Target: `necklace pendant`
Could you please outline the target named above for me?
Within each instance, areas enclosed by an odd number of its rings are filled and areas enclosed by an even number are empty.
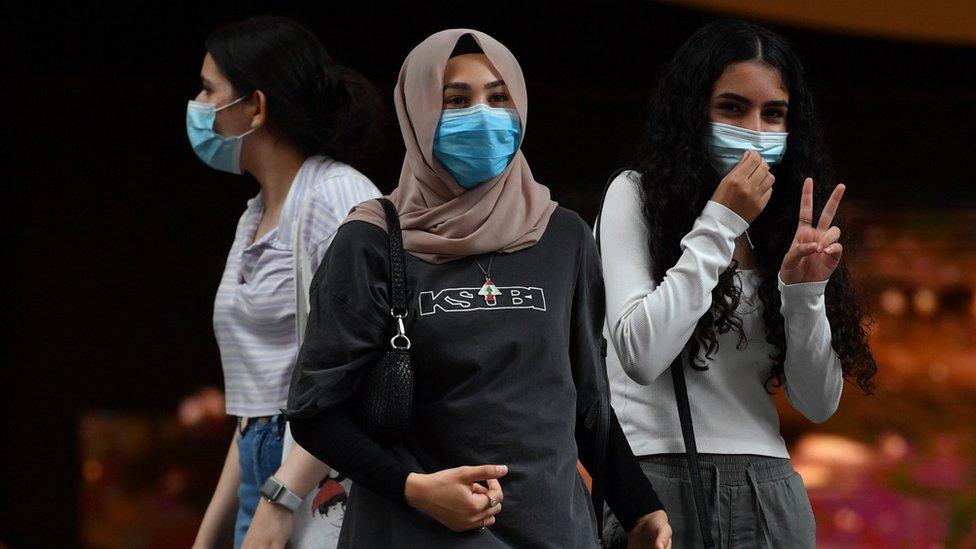
[[[479,295],[483,296],[487,305],[491,306],[495,305],[496,297],[497,296],[502,294],[494,284],[490,277],[486,277],[485,282],[478,294]]]

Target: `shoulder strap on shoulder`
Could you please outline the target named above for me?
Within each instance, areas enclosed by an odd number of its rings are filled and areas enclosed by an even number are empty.
[[[314,273],[311,272],[308,251],[303,237],[305,225],[309,214],[310,205],[314,196],[314,181],[307,183],[301,190],[300,203],[293,241],[293,276],[295,289],[296,309],[296,330],[299,346],[303,343],[305,332],[305,328],[310,308],[309,288]],[[325,171],[331,168],[335,161],[327,160],[328,164]]]
[[[402,318],[407,315],[406,298],[406,263],[398,212],[395,205],[387,198],[377,198],[384,210],[388,227],[390,264],[391,306],[391,315]]]
[[[620,168],[613,173],[605,184],[602,193],[598,212],[598,216],[595,222],[595,238],[598,251],[602,251],[600,233],[601,235],[601,217],[602,219],[604,205],[608,191],[614,180],[623,173],[630,170],[627,168]]]

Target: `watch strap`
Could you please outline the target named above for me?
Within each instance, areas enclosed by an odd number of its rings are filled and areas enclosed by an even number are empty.
[[[298,509],[302,502],[302,498],[290,490],[286,485],[273,476],[267,479],[260,490],[262,496],[270,503],[282,506],[294,512]]]

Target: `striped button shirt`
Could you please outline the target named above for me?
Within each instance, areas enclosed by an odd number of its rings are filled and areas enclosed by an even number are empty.
[[[265,208],[261,193],[249,201],[239,222],[215,301],[213,322],[225,379],[226,409],[229,415],[248,417],[273,415],[285,406],[298,345],[295,320],[296,306],[294,271],[295,233],[298,229],[305,187],[310,194],[300,237],[308,254],[311,273],[316,270],[342,221],[356,204],[381,195],[369,179],[348,165],[320,156],[312,156],[304,163],[296,175],[282,208],[279,225],[255,241],[254,236]]]

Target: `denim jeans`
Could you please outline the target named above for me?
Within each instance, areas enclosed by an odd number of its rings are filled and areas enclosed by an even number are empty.
[[[274,415],[270,423],[258,423],[251,418],[242,430],[240,418],[238,422],[238,439],[240,470],[240,482],[238,492],[239,507],[235,527],[234,548],[240,548],[260,500],[260,489],[266,479],[273,475],[281,465],[285,419],[280,415]]]

